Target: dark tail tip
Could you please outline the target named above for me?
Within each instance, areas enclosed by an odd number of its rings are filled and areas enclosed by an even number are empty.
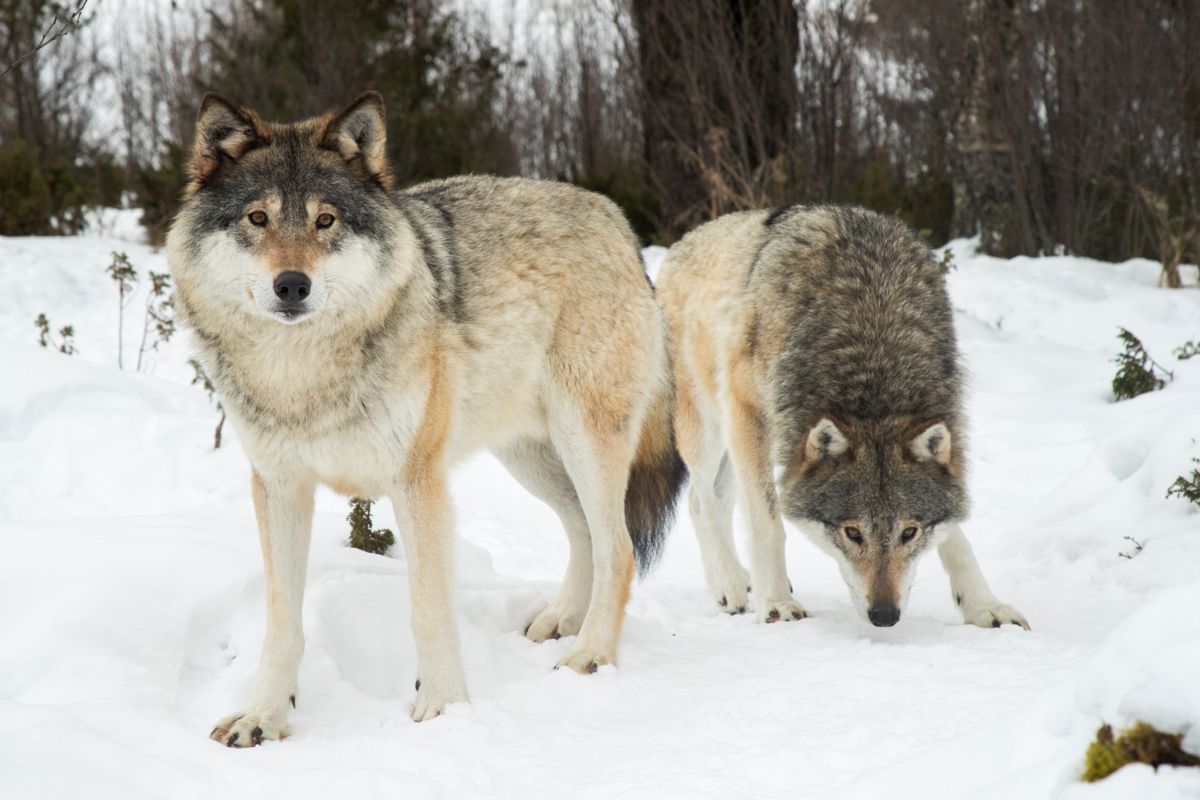
[[[646,575],[661,555],[667,534],[673,522],[677,499],[687,476],[687,470],[674,445],[674,437],[670,434],[668,447],[656,448],[649,458],[638,458],[632,465],[625,498],[626,523],[631,537],[639,574]]]

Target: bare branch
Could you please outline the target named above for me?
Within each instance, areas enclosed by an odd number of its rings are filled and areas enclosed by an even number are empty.
[[[20,64],[33,56],[39,51],[51,45],[80,26],[83,13],[89,0],[80,0],[74,11],[64,16],[60,16],[56,13],[50,24],[44,32],[36,46],[6,66],[0,73],[0,79],[6,75]]]

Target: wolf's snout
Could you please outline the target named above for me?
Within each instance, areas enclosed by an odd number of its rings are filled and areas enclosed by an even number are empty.
[[[286,271],[277,276],[274,282],[274,291],[277,297],[286,304],[299,304],[308,298],[311,288],[311,282],[307,275],[298,271]]]
[[[881,604],[869,608],[868,613],[868,617],[871,623],[878,627],[889,627],[895,625],[898,621],[900,617],[900,610],[897,606],[889,604]]]

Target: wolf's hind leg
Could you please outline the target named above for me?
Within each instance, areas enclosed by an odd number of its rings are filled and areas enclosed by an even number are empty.
[[[736,494],[731,463],[727,454],[722,453],[714,470],[709,463],[705,472],[694,479],[688,494],[689,511],[700,545],[707,582],[720,608],[730,614],[740,614],[746,612],[751,584],[750,576],[740,562],[735,548],[732,529],[734,500]]]
[[[996,599],[986,581],[975,557],[973,551],[960,526],[952,523],[945,526],[950,530],[948,536],[938,547],[939,556],[950,579],[952,595],[966,622],[982,627],[999,627],[1005,624],[1015,624],[1029,631],[1029,624],[1018,611]]]
[[[778,508],[767,440],[765,416],[760,408],[746,400],[735,396],[731,401],[729,429],[730,450],[739,488],[739,497],[745,510],[751,533],[751,562],[757,622],[797,621],[806,617],[805,609],[794,599],[786,571],[785,550],[785,533]]]
[[[624,501],[635,444],[629,432],[620,430],[598,431],[581,418],[553,421],[551,431],[552,440],[578,496],[588,524],[592,547],[592,584],[588,609],[576,641],[558,666],[567,666],[581,673],[593,672],[598,666],[616,661],[619,638],[634,572],[633,544],[625,522]]]
[[[267,739],[279,739],[286,735],[288,714],[295,704],[299,664],[304,647],[301,613],[312,524],[314,485],[310,482],[278,477],[263,477],[257,471],[252,474],[252,491],[264,562],[267,608],[267,627],[251,705],[245,710],[226,716],[215,725],[209,737],[231,747],[251,747]]]
[[[700,548],[707,583],[719,606],[729,613],[743,613],[747,608],[750,577],[739,561],[733,539],[732,527],[735,492],[733,472],[717,418],[700,407],[689,374],[676,364],[676,441],[691,476],[688,494],[688,508]]]
[[[514,477],[531,493],[546,503],[560,518],[569,541],[570,553],[564,580],[557,599],[538,614],[526,629],[525,635],[534,642],[578,634],[588,609],[593,577],[591,543],[587,520],[578,496],[561,459],[549,443],[530,438],[520,441],[503,449],[495,450],[494,454]]]

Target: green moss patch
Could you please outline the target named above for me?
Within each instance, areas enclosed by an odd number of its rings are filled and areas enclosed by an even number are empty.
[[[1105,724],[1097,731],[1096,738],[1088,747],[1082,780],[1086,782],[1100,781],[1127,764],[1134,763],[1146,763],[1156,768],[1162,765],[1183,766],[1200,766],[1200,759],[1184,751],[1181,746],[1182,734],[1169,734],[1161,732],[1146,723],[1138,723],[1115,738],[1111,726]]]

